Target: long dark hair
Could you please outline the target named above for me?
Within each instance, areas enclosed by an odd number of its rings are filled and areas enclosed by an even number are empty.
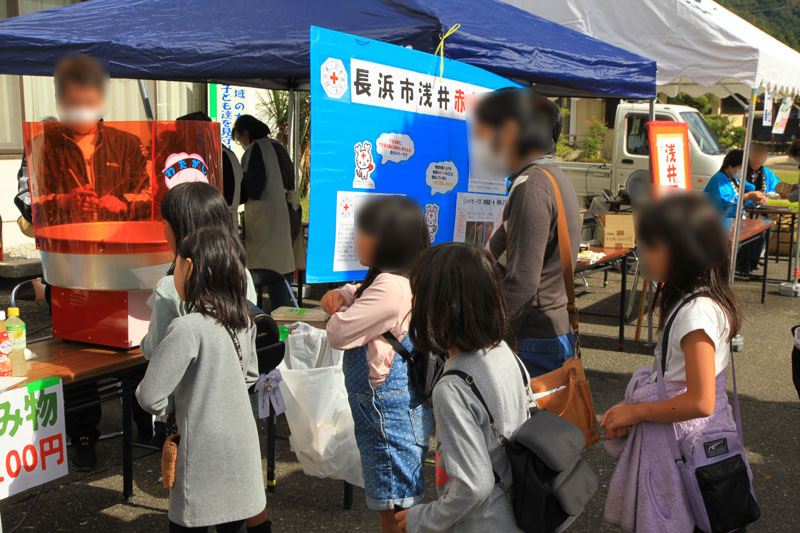
[[[234,139],[238,139],[238,137],[241,133],[246,131],[249,136],[249,140],[252,142],[259,139],[269,137],[271,132],[269,126],[251,115],[240,115],[233,124],[232,132]]]
[[[732,338],[740,328],[742,318],[736,298],[729,284],[730,263],[730,241],[718,211],[704,196],[688,193],[677,193],[649,206],[640,216],[637,226],[637,240],[644,246],[659,244],[667,246],[669,253],[668,279],[663,286],[660,299],[660,314],[662,328],[670,311],[686,296],[697,290],[707,291],[712,299],[722,308],[728,320]]]
[[[467,352],[496,346],[504,339],[508,331],[508,314],[502,290],[502,277],[494,260],[485,249],[462,243],[446,243],[432,247],[423,254],[410,279],[411,290],[413,295],[409,334],[415,348],[425,353],[444,355],[452,348]]]
[[[161,212],[163,220],[170,224],[176,240],[176,248],[179,247],[184,238],[197,229],[203,227],[213,227],[225,229],[233,235],[233,225],[230,211],[221,193],[216,188],[209,184],[200,182],[190,182],[177,185],[166,194],[161,203]],[[174,260],[168,271],[170,275],[174,273]]]
[[[247,291],[247,280],[241,252],[242,247],[238,240],[233,238],[230,232],[220,228],[204,227],[192,232],[181,241],[177,254],[182,258],[192,260],[193,269],[185,284],[186,312],[197,312],[214,318],[222,325],[235,330],[248,328],[252,323],[252,317],[248,310],[246,295]]]
[[[356,231],[375,237],[376,245],[373,255],[372,264],[363,282],[355,294],[356,299],[372,284],[379,274],[384,272],[409,273],[414,267],[421,252],[429,246],[429,235],[425,223],[424,215],[419,205],[412,199],[402,196],[389,195],[377,197],[367,202],[358,209],[356,217]]]
[[[519,129],[517,148],[518,156],[524,156],[533,150],[548,154],[553,152],[562,129],[563,119],[558,106],[532,89],[514,88],[504,88],[483,95],[476,108],[475,115],[477,121],[497,129],[510,120],[517,122]]]

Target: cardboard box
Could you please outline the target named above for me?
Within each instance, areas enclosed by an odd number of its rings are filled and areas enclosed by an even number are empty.
[[[598,225],[598,233],[597,238],[602,247],[611,248],[634,248],[636,240],[635,237],[635,226],[632,214],[604,214],[597,217]]]

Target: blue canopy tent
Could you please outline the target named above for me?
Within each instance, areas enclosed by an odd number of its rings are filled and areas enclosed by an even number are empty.
[[[0,21],[0,74],[51,75],[56,61],[65,54],[84,53],[105,61],[112,76],[123,78],[233,83],[266,88],[307,88],[309,73],[309,26],[315,25],[433,53],[446,30],[458,23],[462,26],[445,40],[445,55],[536,87],[543,94],[570,96],[613,96],[651,99],[655,97],[656,63],[496,0],[293,0],[240,0],[234,3],[221,0],[96,0]]]

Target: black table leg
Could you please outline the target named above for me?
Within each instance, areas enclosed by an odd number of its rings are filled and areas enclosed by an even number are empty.
[[[761,299],[761,303],[764,304],[765,302],[766,289],[768,276],[769,250],[771,229],[767,229],[765,232],[765,244],[764,267],[762,283]]]
[[[297,276],[298,294],[297,296],[298,306],[301,307],[303,306],[303,291],[305,283],[306,273],[305,269],[301,270],[298,270]]]
[[[792,266],[794,255],[794,251],[793,249],[795,245],[794,239],[795,231],[795,225],[797,222],[797,216],[794,212],[791,215],[791,222],[789,234],[790,237],[789,242],[788,260],[787,275],[787,281],[792,281]]]
[[[276,419],[274,411],[271,408],[269,417],[267,419],[267,429],[268,433],[267,440],[267,492],[274,492],[276,484],[275,474],[276,454]]]
[[[779,248],[781,243],[782,221],[782,215],[777,215],[776,227],[777,233],[776,238],[776,242],[777,248],[775,260],[776,264],[779,262],[780,254]]]
[[[348,510],[352,509],[353,499],[353,485],[352,485],[345,481],[344,484],[344,490],[343,505],[344,509]]]
[[[624,351],[624,338],[625,316],[626,291],[627,287],[627,260],[628,254],[622,256],[621,267],[621,282],[620,297],[619,320],[619,328],[618,351]]]
[[[133,397],[132,383],[124,379],[121,381],[122,393],[122,428],[123,458],[123,498],[127,501],[133,496],[133,463],[132,440],[132,405]]]

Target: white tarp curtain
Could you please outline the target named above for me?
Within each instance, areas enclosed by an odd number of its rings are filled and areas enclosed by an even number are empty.
[[[771,36],[711,0],[615,0],[604,2],[593,0],[504,0],[509,4],[640,55],[655,59],[658,67],[657,82],[658,90],[671,96],[683,91],[695,97],[710,92],[724,97],[729,94],[726,88],[749,97],[753,89],[768,86],[785,95],[800,93],[800,54]]]

